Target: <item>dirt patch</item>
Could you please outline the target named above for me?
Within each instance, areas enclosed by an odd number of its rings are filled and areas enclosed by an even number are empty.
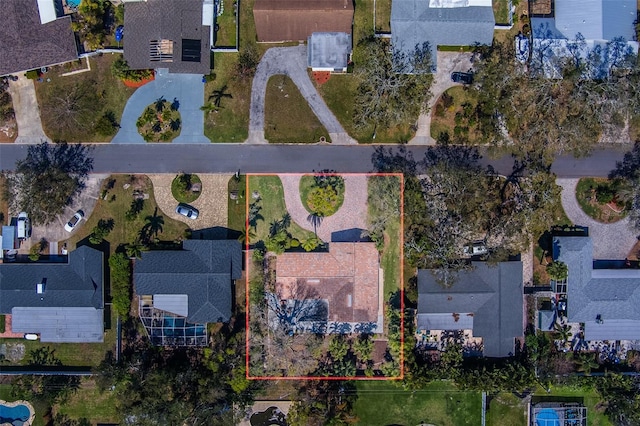
[[[552,5],[552,0],[530,0],[530,10],[532,15],[549,15],[553,12]]]
[[[8,343],[0,345],[0,355],[4,356],[7,360],[13,363],[17,363],[21,361],[25,356],[25,345],[21,343]]]

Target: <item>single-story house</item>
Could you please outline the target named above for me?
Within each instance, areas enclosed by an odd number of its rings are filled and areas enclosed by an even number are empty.
[[[565,263],[568,268],[568,276],[566,281],[567,307],[567,320],[571,323],[584,323],[584,340],[640,340],[640,270],[631,268],[613,269],[594,269],[593,250],[591,237],[555,237],[554,242],[554,259]]]
[[[86,246],[82,246],[69,253],[66,263],[0,263],[0,314],[12,314],[12,328],[13,332],[39,334],[42,342],[58,342],[80,343],[103,342],[104,329],[103,268],[103,253]]]
[[[0,28],[0,76],[51,66],[77,60],[79,52],[74,33],[71,28],[71,16],[63,16],[58,7],[59,3],[55,0],[10,0],[2,2],[2,14],[3,22]]]
[[[211,50],[214,26],[213,8],[209,6],[210,0],[127,0],[124,6],[126,41],[124,48],[124,56],[131,69],[149,69],[166,68],[172,73],[209,74],[211,67]]]
[[[594,51],[602,58],[597,68],[589,71],[589,77],[600,78],[607,75],[611,66],[621,60],[621,54],[638,53],[638,43],[635,39],[635,22],[637,18],[637,3],[633,0],[554,0],[554,17],[531,17],[531,25],[533,36],[531,66],[550,78],[560,78],[562,74],[562,62],[567,58],[578,57],[584,60]],[[621,46],[610,47],[610,43],[617,39]],[[576,38],[582,38],[581,42],[576,43]]]
[[[315,303],[315,307],[310,315],[292,316],[292,321],[297,323],[290,326],[301,328],[313,327],[315,323],[350,323],[349,331],[355,330],[358,324],[370,324],[381,329],[383,321],[382,284],[378,251],[374,243],[364,242],[330,242],[328,252],[287,252],[278,256],[276,262],[276,290],[274,296],[278,307],[287,305],[295,310],[295,305],[303,310],[312,305],[307,302]],[[304,316],[313,317],[305,320]]]
[[[313,71],[326,71],[338,73],[343,73],[347,71],[347,67],[352,50],[352,40],[350,34],[342,32],[314,32],[308,39],[307,47],[308,65]]]
[[[232,314],[232,299],[234,280],[239,279],[242,273],[242,254],[240,242],[233,240],[185,240],[182,250],[159,250],[143,252],[141,258],[135,262],[133,276],[135,292],[150,307],[186,318],[187,322],[201,324],[223,322],[228,322]]]
[[[391,11],[391,39],[393,48],[410,56],[417,46],[421,47],[425,42],[429,43],[434,72],[436,68],[437,46],[472,46],[476,44],[487,45],[492,45],[495,22],[491,0],[393,0]]]
[[[304,41],[315,32],[340,32],[351,34],[352,30],[354,9],[353,0],[312,0],[308,1],[296,0],[256,0],[253,10],[258,42]]]
[[[473,337],[482,337],[483,355],[487,357],[506,357],[514,354],[515,338],[523,336],[523,279],[522,262],[501,262],[494,266],[489,265],[485,262],[472,262],[473,269],[460,271],[456,281],[451,288],[444,288],[437,280],[431,270],[418,270],[418,300],[417,329],[421,331],[439,331],[472,330]]]

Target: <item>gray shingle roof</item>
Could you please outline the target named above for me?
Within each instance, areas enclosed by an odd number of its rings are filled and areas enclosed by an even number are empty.
[[[557,29],[563,33],[566,38],[574,39],[577,33],[581,33],[587,40],[611,40],[617,37],[623,37],[627,40],[633,40],[635,33],[633,23],[636,19],[637,5],[635,0],[555,0],[555,17]]]
[[[474,269],[460,272],[456,282],[450,289],[444,289],[435,279],[430,270],[418,270],[418,323],[423,315],[446,313],[473,313],[473,335],[483,338],[485,357],[505,357],[514,352],[514,339],[523,335],[522,323],[523,301],[522,262],[503,262],[493,267],[483,262],[473,262]]]
[[[195,323],[224,322],[230,319],[232,304],[232,280],[240,278],[242,271],[242,260],[241,243],[233,240],[188,240],[183,242],[183,250],[170,250],[144,252],[141,259],[135,262],[134,271],[135,290],[138,295],[171,294],[186,294],[188,298],[188,312],[187,321]]]
[[[71,28],[71,20],[70,16],[63,17],[42,25],[36,0],[2,0],[2,25],[0,25],[0,75],[4,75],[18,72],[71,61],[77,59],[78,52],[74,34]]]
[[[86,246],[82,246],[69,253],[68,263],[32,263],[28,264],[10,263],[0,264],[0,313],[10,313],[13,307],[54,307],[58,308],[73,307],[91,307],[97,309],[103,309],[103,256],[101,252]],[[43,282],[44,278],[46,282],[44,294],[36,294],[36,284]]]
[[[203,0],[149,0],[147,1],[125,3],[125,15],[126,41],[124,49],[124,56],[131,68],[136,69],[168,68],[171,73],[208,74],[211,68],[210,53],[210,26],[202,24],[203,14]],[[151,61],[151,51],[150,44],[152,40],[171,40],[173,44],[172,62]],[[183,60],[183,40],[195,40],[200,42],[200,60],[196,62]]]
[[[632,340],[640,338],[640,270],[634,269],[601,269],[593,270],[593,252],[592,241],[590,237],[559,237],[555,239],[554,258],[567,264],[569,273],[568,277],[567,312],[569,322],[585,322],[585,339],[590,340],[600,340],[604,334],[609,336],[605,339],[617,340],[624,339]],[[600,327],[594,320],[599,314],[607,327]],[[635,322],[635,327],[628,327],[630,321]],[[607,326],[614,323],[612,327]]]
[[[421,0],[395,0],[392,3],[391,20],[392,43],[395,49],[399,49],[403,51],[413,51],[416,45],[422,45],[425,41],[429,42],[432,52],[432,56],[435,67],[436,49],[438,45],[459,46],[468,46],[477,43],[489,45],[492,43],[495,23],[492,7],[477,6],[448,8],[429,8],[429,1]]]

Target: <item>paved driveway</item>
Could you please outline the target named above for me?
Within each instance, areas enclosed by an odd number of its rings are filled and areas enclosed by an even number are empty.
[[[51,141],[45,134],[42,128],[40,113],[33,80],[27,79],[24,75],[20,75],[18,81],[9,81],[9,93],[11,94],[18,130],[18,136],[14,143],[38,143],[43,140]]]
[[[142,144],[146,143],[137,130],[136,122],[146,107],[155,102],[158,98],[162,97],[171,103],[175,97],[180,103],[179,111],[181,115],[182,126],[180,135],[172,143],[210,143],[209,139],[204,136],[204,113],[199,109],[204,103],[204,86],[201,75],[187,74],[172,74],[159,71],[154,80],[137,89],[130,98],[125,107],[120,125],[120,129],[111,142],[117,144],[138,143]]]
[[[428,111],[420,115],[417,123],[418,127],[416,134],[409,142],[409,144],[416,144],[435,145],[436,141],[431,136],[430,132],[431,114],[432,108],[445,90],[459,84],[451,81],[451,73],[455,71],[461,71],[465,72],[471,69],[472,65],[471,61],[472,53],[468,52],[443,52],[437,51],[437,72],[434,76],[434,81],[431,88],[432,96],[428,104]]]
[[[307,49],[305,45],[292,47],[269,48],[262,58],[258,66],[253,82],[251,96],[249,136],[248,143],[268,143],[264,137],[266,85],[270,77],[274,75],[284,74],[290,77],[308,103],[312,110],[327,130],[333,144],[353,144],[357,142],[347,134],[334,115],[329,109],[311,81],[307,72]]]
[[[561,198],[563,207],[568,217],[575,224],[581,226],[587,226],[593,242],[593,259],[610,260],[616,259],[621,260],[626,258],[638,239],[638,231],[633,229],[630,225],[628,220],[624,219],[612,224],[604,224],[596,221],[584,213],[577,201],[575,194],[576,187],[579,179],[558,178],[556,181],[562,188]]]

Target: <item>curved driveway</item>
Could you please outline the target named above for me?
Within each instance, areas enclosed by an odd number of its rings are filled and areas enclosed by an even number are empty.
[[[337,232],[355,229],[363,230],[367,229],[366,219],[367,215],[367,177],[363,175],[348,175],[343,177],[345,182],[344,202],[338,211],[333,215],[324,219],[316,231],[319,238],[327,243],[337,238],[332,238],[332,234]],[[287,175],[279,175],[282,182],[284,190],[285,205],[293,221],[303,228],[310,231],[314,230],[312,225],[308,220],[309,214],[302,203],[299,190],[301,175]],[[361,233],[357,232],[337,237],[341,241],[351,240],[357,242]]]
[[[268,49],[259,63],[252,85],[250,114],[249,135],[248,143],[268,143],[264,137],[265,111],[265,102],[267,82],[271,76],[282,74],[289,76],[307,101],[311,109],[327,130],[333,144],[346,144],[357,143],[344,130],[333,113],[329,109],[311,81],[307,72],[307,50],[305,44],[293,47],[281,47]]]
[[[562,187],[561,200],[566,214],[573,223],[580,226],[587,226],[593,242],[593,258],[604,260],[618,259],[620,260],[626,258],[633,247],[638,240],[638,232],[633,230],[627,219],[623,219],[617,222],[610,224],[604,224],[596,221],[585,214],[579,205],[576,198],[576,187],[579,179],[558,178],[556,182]]]

